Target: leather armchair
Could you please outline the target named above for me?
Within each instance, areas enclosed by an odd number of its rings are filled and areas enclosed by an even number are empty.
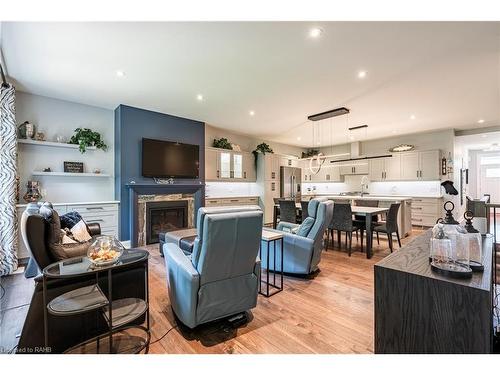
[[[304,223],[300,225],[283,222],[280,222],[276,230],[268,229],[274,231],[279,232],[284,235],[283,242],[283,272],[292,274],[308,275],[318,270],[318,265],[320,261],[323,247],[323,239],[325,228],[331,220],[333,212],[333,202],[328,200],[318,199],[313,199],[309,202],[308,209],[309,216]],[[272,243],[270,251],[270,269],[280,271],[281,269],[281,252],[280,250],[281,242],[278,241],[273,244],[277,247],[276,258],[276,267],[275,269]],[[267,269],[267,245],[262,242],[262,258],[263,266]]]
[[[263,214],[258,206],[244,207],[200,208],[198,212],[197,227],[197,235],[191,255],[187,255],[174,243],[166,243],[163,248],[167,272],[168,291],[173,311],[181,322],[191,328],[207,322],[234,315],[256,307],[260,272],[260,264],[257,259],[261,237]]]
[[[49,341],[52,353],[59,353],[85,340],[106,332],[108,328],[104,319],[94,312],[63,317],[56,317],[49,314]],[[44,346],[44,310],[42,277],[38,276],[34,278],[35,288],[23,327],[18,345],[18,353],[38,353]],[[25,230],[26,237],[32,257],[41,270],[55,261],[47,248],[49,225],[44,216],[32,212],[27,218]],[[136,264],[113,272],[113,300],[132,297],[145,299],[145,278],[143,265]],[[95,283],[95,276],[52,280],[48,287],[46,299],[50,300],[66,292]],[[104,293],[107,293],[107,274],[100,276],[99,284]],[[99,224],[88,225],[92,235],[100,235],[100,230]],[[133,322],[139,324],[144,321],[144,315]]]

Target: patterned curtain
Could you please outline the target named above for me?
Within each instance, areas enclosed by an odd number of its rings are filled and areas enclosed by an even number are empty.
[[[15,88],[11,85],[1,86],[0,93],[0,276],[9,274],[16,270],[18,265],[17,254],[17,243],[18,233],[16,213],[16,185],[17,163],[17,130],[15,116]]]

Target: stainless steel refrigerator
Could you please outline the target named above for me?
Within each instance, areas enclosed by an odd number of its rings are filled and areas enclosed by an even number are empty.
[[[293,199],[297,202],[300,202],[301,198],[301,168],[281,166],[280,169],[280,198]]]

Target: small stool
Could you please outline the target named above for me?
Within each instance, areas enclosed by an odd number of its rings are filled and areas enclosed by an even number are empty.
[[[190,254],[192,251],[197,232],[196,228],[190,228],[188,229],[184,229],[166,232],[159,233],[159,248],[160,254],[163,258],[163,251],[162,251],[164,243],[173,243],[180,247],[186,254]]]

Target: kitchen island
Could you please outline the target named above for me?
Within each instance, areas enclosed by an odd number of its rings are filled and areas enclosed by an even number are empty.
[[[493,322],[492,317],[492,257],[493,239],[491,235],[483,236],[483,272],[474,272],[471,279],[455,279],[443,276],[432,271],[429,260],[431,230],[429,229],[399,250],[386,257],[375,265],[375,353],[490,353],[492,349]]]

